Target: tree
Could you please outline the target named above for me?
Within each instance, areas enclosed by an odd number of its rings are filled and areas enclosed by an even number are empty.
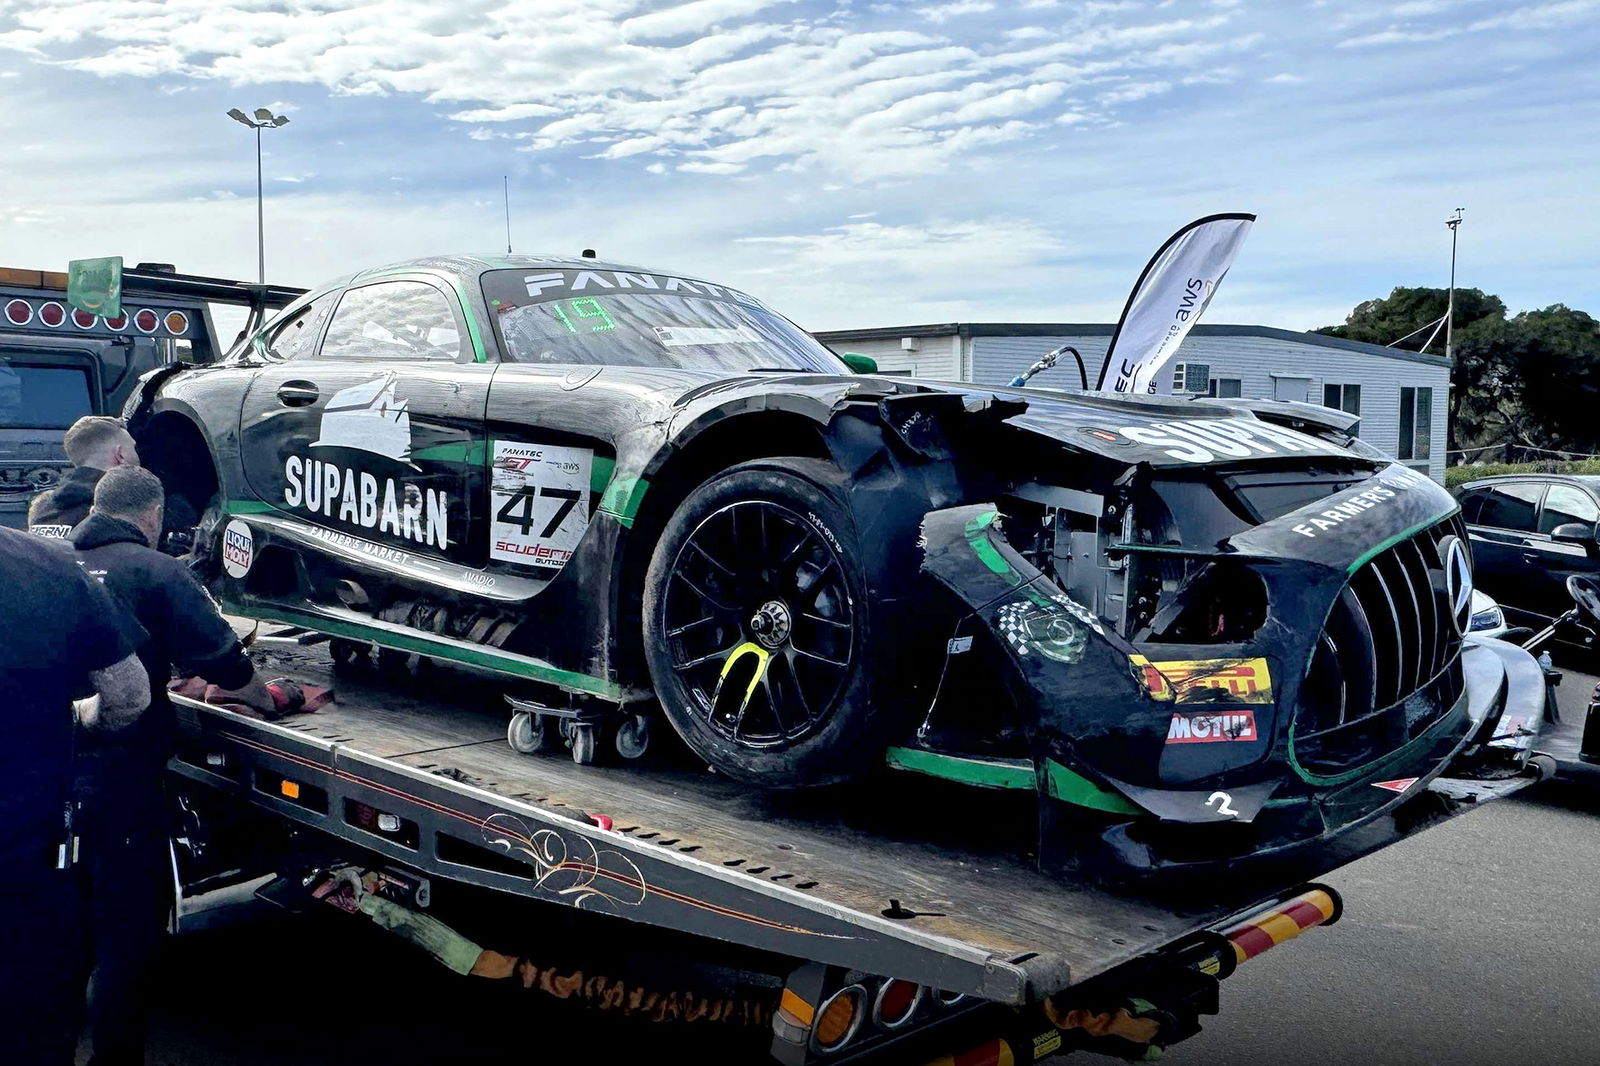
[[[1457,289],[1455,294],[1454,363],[1451,374],[1450,409],[1450,449],[1473,447],[1512,439],[1518,414],[1517,359],[1503,301],[1478,289]],[[1353,310],[1343,325],[1321,328],[1318,333],[1443,357],[1445,333],[1432,327],[1445,315],[1450,294],[1445,288],[1397,287],[1385,298],[1364,301]]]
[[[1593,454],[1600,451],[1600,344],[1600,324],[1588,314],[1557,304],[1541,310],[1522,312],[1510,320],[1507,328],[1518,395],[1518,411],[1510,426],[1515,437],[1528,446]]]

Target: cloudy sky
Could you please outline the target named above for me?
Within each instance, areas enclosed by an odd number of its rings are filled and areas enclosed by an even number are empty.
[[[756,293],[812,329],[954,320],[1111,321],[1154,247],[1185,220],[1216,211],[1255,210],[1261,218],[1207,318],[1307,328],[1340,320],[1353,304],[1402,284],[1444,284],[1448,267],[1447,213],[1464,206],[1460,281],[1501,294],[1514,310],[1562,302],[1600,314],[1600,64],[1600,0],[1389,0],[934,0],[925,4],[862,0],[386,0],[61,0],[0,3],[0,265],[60,268],[69,258],[113,254],[233,277],[255,271],[253,136],[223,112],[269,105],[293,121],[265,135],[269,276],[302,285],[360,267],[428,253],[504,248],[501,177],[508,174],[517,251],[597,249],[606,257],[710,276]]]

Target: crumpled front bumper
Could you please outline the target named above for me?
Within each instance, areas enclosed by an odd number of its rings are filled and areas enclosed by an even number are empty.
[[[1182,786],[1131,782],[1106,771],[1091,755],[1115,743],[1122,764],[1160,765],[1175,705],[1152,694],[1144,679],[1145,658],[1019,555],[1000,534],[994,508],[961,507],[928,513],[924,521],[924,571],[956,595],[970,613],[967,620],[987,627],[1007,657],[1001,671],[1028,725],[1040,807],[1039,859],[1043,867],[1116,877],[1128,872],[1191,871],[1311,852],[1361,828],[1376,826],[1363,837],[1398,836],[1418,821],[1414,807],[1436,808],[1452,790],[1431,787],[1437,778],[1464,773],[1478,779],[1513,776],[1523,769],[1543,719],[1544,675],[1530,655],[1505,642],[1469,640],[1462,649],[1460,694],[1419,735],[1386,755],[1344,772],[1319,777],[1297,764],[1287,731],[1273,715],[1261,759]]]

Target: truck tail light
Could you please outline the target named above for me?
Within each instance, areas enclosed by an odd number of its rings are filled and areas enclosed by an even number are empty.
[[[885,1029],[892,1030],[902,1027],[913,1018],[924,997],[925,989],[921,986],[908,981],[896,979],[887,982],[880,988],[874,1006],[874,1022]]]
[[[825,1001],[817,1012],[811,1040],[814,1050],[823,1054],[838,1050],[850,1041],[858,1031],[866,1013],[867,995],[865,988],[858,984],[840,989]]]

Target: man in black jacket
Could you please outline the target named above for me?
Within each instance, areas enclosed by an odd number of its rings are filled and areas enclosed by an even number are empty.
[[[42,536],[63,538],[90,513],[95,485],[107,470],[122,466],[140,466],[135,440],[120,420],[109,416],[91,415],[80,418],[68,429],[63,438],[63,448],[73,468],[56,488],[35,498],[30,506],[28,522],[29,531]]]
[[[137,651],[149,677],[152,701],[135,723],[100,740],[87,736],[81,752],[78,791],[92,954],[89,1017],[96,1066],[143,1062],[145,1001],[143,976],[159,939],[168,904],[168,824],[162,789],[165,766],[174,746],[175,717],[165,689],[174,663],[222,688],[242,690],[244,702],[269,707],[273,704],[237,637],[207,593],[182,563],[151,548],[160,534],[164,489],[156,476],[133,465],[107,470],[95,485],[92,511],[70,534],[81,566],[113,592],[149,634]]]
[[[73,870],[75,825],[71,822],[75,699],[98,692],[98,718],[108,728],[130,720],[150,702],[148,679],[133,650],[144,635],[111,595],[82,572],[68,552],[15,530],[0,529],[0,718],[6,737],[0,748],[0,1063],[63,1066],[73,1063],[72,1025],[80,984],[81,903]]]

